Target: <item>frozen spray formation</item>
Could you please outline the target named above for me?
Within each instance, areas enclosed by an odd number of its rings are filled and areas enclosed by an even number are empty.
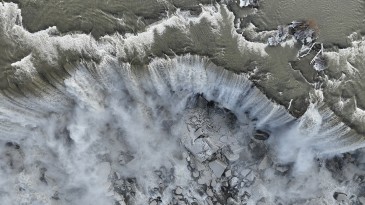
[[[112,35],[96,40],[89,35],[81,34],[59,35],[54,27],[31,34],[22,27],[20,11],[15,4],[2,3],[0,7],[1,41],[8,47],[18,46],[20,51],[9,49],[0,60],[6,62],[12,60],[10,64],[5,64],[0,102],[0,204],[117,204],[121,205],[168,204],[232,204],[362,204],[365,200],[363,189],[365,163],[361,149],[364,145],[363,137],[343,123],[325,104],[321,89],[313,92],[310,105],[305,113],[298,119],[290,115],[286,108],[270,100],[249,80],[250,74],[237,74],[214,64],[209,58],[191,54],[160,58],[153,56],[144,64],[136,59],[145,58],[153,50],[154,34],[165,34],[168,28],[177,25],[182,30],[186,30],[203,21],[209,21],[214,27],[213,32],[220,33],[225,29],[220,20],[226,18],[232,20],[225,7],[204,7],[199,17],[181,12],[149,28],[146,32],[128,36]],[[232,32],[232,28],[228,27],[228,34],[237,38],[238,52],[255,53],[265,58],[265,44],[250,42]],[[240,1],[248,5],[259,1]]]
[[[204,204],[206,195],[200,193],[203,186],[213,186],[212,197],[224,205],[228,199],[243,201],[238,196],[245,193],[242,188],[230,199],[227,192],[219,189],[225,185],[221,175],[229,168],[236,174],[251,161],[258,159],[269,161],[260,163],[256,170],[249,172],[258,177],[259,170],[269,170],[270,162],[286,166],[292,164],[293,177],[311,174],[316,164],[313,159],[324,154],[338,154],[362,146],[361,137],[352,134],[349,128],[338,122],[330,111],[314,104],[301,119],[294,119],[284,108],[270,101],[242,75],[237,75],[218,67],[202,58],[195,56],[183,56],[168,60],[158,59],[151,62],[145,71],[131,69],[130,64],[121,64],[112,59],[103,62],[99,65],[86,63],[78,65],[66,80],[64,88],[49,88],[52,95],[19,97],[15,98],[2,93],[1,102],[1,139],[4,145],[4,163],[2,171],[2,199],[4,203],[53,204],[69,204],[108,203],[112,204],[114,200],[130,204],[145,204],[160,199],[162,204],[172,203],[174,199],[172,195],[176,188],[183,189],[183,202]],[[265,183],[251,180],[252,185],[267,192],[249,190],[248,203],[253,203],[265,196],[269,201],[281,196],[271,190],[276,182],[284,187],[284,177],[268,176],[273,182],[267,188]],[[265,144],[253,138],[256,129],[272,134]],[[319,193],[332,197],[330,193],[325,192],[334,185],[324,185],[318,188]],[[269,155],[262,159],[260,148],[250,148],[252,143],[258,143]],[[235,184],[241,186],[241,177],[232,178],[233,172],[230,180],[237,180]],[[296,191],[310,191],[303,187],[295,187]],[[130,190],[121,188],[130,182]],[[194,164],[192,168],[188,169],[188,162]],[[286,185],[290,189],[298,184]],[[284,197],[285,201],[295,200]],[[217,185],[210,185],[215,180]]]

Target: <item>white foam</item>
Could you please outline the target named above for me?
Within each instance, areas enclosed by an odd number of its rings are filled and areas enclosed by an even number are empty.
[[[272,200],[289,186],[296,198],[304,193],[314,197],[319,197],[312,190],[319,190],[319,195],[334,184],[319,178],[331,179],[323,169],[316,170],[312,158],[349,151],[364,146],[363,140],[345,125],[328,109],[320,103],[312,103],[302,118],[296,119],[287,112],[285,108],[272,102],[243,75],[235,74],[214,65],[204,58],[190,55],[182,56],[171,59],[155,59],[143,70],[134,71],[130,64],[118,62],[118,57],[126,56],[124,49],[135,49],[143,56],[153,43],[153,31],[162,34],[167,26],[176,26],[183,31],[192,23],[198,23],[204,18],[209,20],[215,27],[211,32],[221,32],[221,19],[226,18],[232,22],[230,33],[238,42],[241,52],[256,52],[266,56],[264,44],[249,42],[235,32],[233,25],[233,16],[225,6],[215,7],[203,7],[202,15],[195,17],[180,11],[156,24],[151,26],[144,32],[137,35],[123,37],[117,34],[103,37],[100,41],[96,41],[88,35],[78,34],[59,36],[48,35],[56,30],[54,27],[32,34],[16,23],[15,17],[20,16],[20,12],[15,4],[4,3],[0,7],[1,21],[10,22],[4,26],[6,35],[18,35],[24,44],[34,49],[33,53],[12,65],[18,69],[17,75],[24,74],[35,86],[35,93],[24,92],[24,96],[20,96],[10,90],[4,91],[0,96],[0,142],[14,141],[20,145],[23,155],[17,163],[25,166],[19,171],[13,170],[8,174],[9,167],[0,170],[0,184],[11,188],[1,191],[6,197],[0,198],[2,203],[33,203],[48,204],[53,195],[58,191],[60,204],[111,204],[119,193],[113,192],[110,196],[111,173],[118,172],[120,177],[125,178],[135,177],[139,184],[135,197],[136,204],[145,204],[149,199],[149,194],[160,182],[154,171],[160,169],[168,170],[175,168],[175,183],[187,190],[195,190],[192,180],[180,155],[185,151],[185,141],[180,141],[182,134],[187,131],[182,118],[195,95],[202,95],[206,100],[216,102],[219,107],[229,109],[238,119],[239,126],[229,131],[235,136],[248,136],[253,128],[244,124],[250,124],[257,129],[261,129],[270,133],[269,144],[273,160],[284,163],[295,163],[294,176],[301,176],[291,188],[286,179],[273,179],[272,183],[262,183],[257,189],[258,194],[252,197],[252,201],[261,194]],[[83,61],[73,69],[68,70],[70,76],[58,87],[52,87],[41,81],[32,62],[34,54],[56,66],[59,54],[59,50],[85,54],[102,59],[99,64]],[[47,185],[39,181],[39,168],[46,168],[45,176]],[[166,193],[170,193],[174,186],[173,182],[165,187]],[[307,189],[301,186],[305,179],[311,186]],[[119,163],[123,154],[131,157]],[[309,178],[309,173],[316,173],[318,177]],[[166,128],[166,123],[172,123],[171,127]],[[165,194],[165,199],[170,198],[171,194]],[[226,143],[235,143],[227,138]],[[206,199],[199,197],[200,203]],[[337,86],[339,82],[334,82],[333,87]],[[116,51],[116,57],[111,54]],[[193,133],[195,140],[197,134]]]

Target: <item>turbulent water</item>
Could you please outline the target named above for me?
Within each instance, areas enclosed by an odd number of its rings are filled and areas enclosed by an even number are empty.
[[[0,3],[0,44],[2,48],[0,59],[0,204],[10,205],[77,204],[155,205],[162,204],[221,205],[228,204],[365,204],[364,124],[365,120],[363,88],[364,58],[364,38],[361,33],[352,33],[348,38],[352,43],[346,48],[327,48],[320,51],[321,38],[317,39],[292,23],[289,27],[278,25],[278,30],[258,31],[254,23],[265,21],[266,0],[261,11],[259,1],[221,2],[191,2],[191,5],[172,1],[159,1],[157,6],[148,3],[146,8],[139,10],[141,2],[120,4],[116,2],[99,3],[92,1],[80,18],[87,18],[87,23],[94,24],[101,11],[105,27],[82,27],[75,32],[76,26],[69,22],[75,10],[61,15],[65,20],[64,27],[57,29],[62,24],[57,17],[43,21],[45,25],[54,23],[57,27],[34,26],[34,21],[46,12],[48,4],[32,17],[31,9],[40,5],[41,1],[28,2]],[[71,5],[59,3],[66,6],[85,6],[77,0]],[[290,29],[299,29],[295,34],[284,33]],[[239,18],[240,12],[252,12]],[[128,7],[134,7],[129,13],[124,13]],[[23,8],[28,19],[22,19]],[[244,21],[257,17],[250,24]]]

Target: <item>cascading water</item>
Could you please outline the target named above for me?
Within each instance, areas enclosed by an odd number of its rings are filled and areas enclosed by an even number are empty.
[[[305,173],[311,167],[302,165],[313,163],[313,158],[323,154],[332,153],[336,154],[356,148],[359,144],[346,126],[342,124],[332,124],[331,112],[313,104],[302,118],[296,120],[284,108],[268,100],[245,76],[234,74],[214,65],[203,58],[188,55],[169,59],[157,59],[151,62],[145,70],[133,70],[129,64],[121,64],[112,59],[99,65],[88,63],[78,65],[66,79],[64,88],[49,87],[42,95],[13,96],[4,91],[1,98],[2,122],[1,139],[4,144],[11,143],[18,147],[7,146],[8,168],[2,170],[2,174],[9,174],[8,178],[3,178],[2,201],[17,198],[13,194],[18,195],[18,203],[50,203],[56,197],[60,203],[76,204],[99,203],[112,203],[113,198],[121,197],[132,203],[143,204],[160,195],[164,204],[170,203],[173,198],[169,193],[178,186],[191,191],[198,188],[204,179],[197,179],[189,175],[184,156],[190,155],[196,157],[201,166],[208,165],[218,159],[225,166],[239,167],[250,154],[247,148],[256,130],[262,130],[271,134],[267,145],[276,163],[288,164],[296,162],[293,168]],[[128,181],[134,179],[135,189],[114,192],[123,179]],[[208,180],[221,177],[213,175],[220,172],[213,168],[204,172]],[[204,199],[198,199],[194,194],[190,197],[186,195],[186,201],[203,203]],[[155,173],[162,168],[169,173],[163,179]],[[250,197],[253,201],[259,195]],[[337,143],[340,138],[344,143]]]
[[[181,11],[136,35],[125,36],[115,35],[101,37],[98,41],[86,34],[58,34],[55,26],[33,34],[22,28],[20,11],[15,4],[1,3],[0,8],[0,43],[8,48],[4,56],[0,57],[0,62],[17,61],[6,65],[1,76],[0,109],[0,204],[136,204],[199,204],[334,204],[342,194],[362,195],[361,175],[363,167],[362,149],[365,141],[362,136],[347,126],[320,100],[313,100],[302,117],[296,118],[289,114],[286,108],[268,99],[249,79],[249,74],[236,74],[212,63],[208,58],[190,54],[159,58],[152,55],[154,37],[161,35],[174,24],[187,35],[189,40],[194,39],[186,30],[203,22],[210,22],[213,33],[231,35],[237,45],[236,53],[248,55],[254,53],[262,57],[267,56],[264,43],[250,42],[236,34],[232,25],[224,24],[223,18],[233,22],[234,18],[224,6],[202,6],[202,12],[198,17]],[[352,157],[346,158],[345,152],[350,152]],[[12,52],[18,44],[18,52]]]

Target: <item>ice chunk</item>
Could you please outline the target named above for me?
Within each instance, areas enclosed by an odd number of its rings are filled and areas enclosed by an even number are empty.
[[[258,167],[259,170],[263,170],[269,167],[270,166],[270,162],[267,156],[266,155],[260,163]]]
[[[283,42],[288,38],[289,34],[289,27],[287,26],[278,26],[277,30],[276,35],[269,38],[268,40],[268,44],[271,46],[276,46],[282,42]]]
[[[339,192],[335,192],[333,196],[336,200],[336,201],[341,203],[344,204],[348,204],[348,199],[347,194]]]
[[[227,170],[225,173],[226,178],[227,177],[231,177],[232,175],[232,171],[231,170]]]
[[[240,0],[240,4],[239,5],[242,9],[242,7],[253,6],[258,6],[259,4],[259,0]]]
[[[304,45],[310,45],[316,40],[317,36],[318,29],[316,23],[313,21],[308,20],[310,21],[294,21],[290,24],[286,26],[278,26],[278,28],[276,34],[268,39],[268,45],[272,46],[276,46],[284,42],[289,39],[290,35],[294,37],[296,41],[301,43]]]
[[[246,176],[252,171],[249,169],[245,169],[241,171],[241,175],[245,177]]]
[[[223,173],[227,166],[225,163],[219,160],[216,160],[211,162],[210,161],[209,166],[210,168],[213,172],[216,177],[221,177]]]
[[[181,187],[177,187],[175,191],[175,194],[180,195],[181,195],[183,190],[182,189]]]

